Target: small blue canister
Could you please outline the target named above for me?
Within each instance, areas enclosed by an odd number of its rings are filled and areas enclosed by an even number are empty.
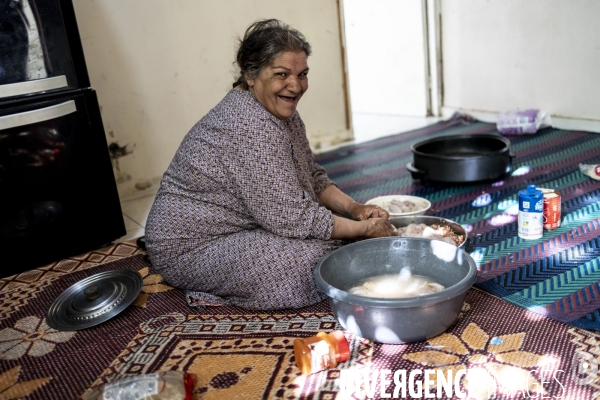
[[[527,189],[519,191],[518,196],[519,205],[518,218],[518,236],[524,239],[538,239],[542,237],[543,233],[543,192],[537,189],[535,185],[528,185]]]

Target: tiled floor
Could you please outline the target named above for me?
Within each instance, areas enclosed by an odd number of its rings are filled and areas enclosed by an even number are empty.
[[[421,128],[435,123],[443,119],[436,117],[408,117],[393,115],[383,115],[371,114],[355,113],[352,115],[353,119],[355,142],[360,143],[378,138],[395,134],[402,132],[406,132]]]
[[[367,114],[353,114],[354,133],[355,137],[354,143],[360,143],[401,132],[405,132],[424,127],[431,124],[438,122],[440,118],[431,117],[425,118]],[[148,193],[143,196],[123,201],[121,204],[127,232],[128,233],[124,236],[116,241],[121,242],[144,235],[144,231],[147,217],[154,200],[155,193]]]
[[[150,193],[144,196],[121,202],[122,211],[125,224],[127,230],[127,234],[121,238],[116,241],[121,242],[138,237],[143,236],[147,218],[155,197],[155,193]]]

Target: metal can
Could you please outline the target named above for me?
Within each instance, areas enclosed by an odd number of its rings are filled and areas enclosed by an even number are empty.
[[[518,220],[518,237],[525,239],[540,239],[543,235],[543,195],[542,191],[538,190],[535,185],[528,185],[527,189],[519,191],[518,196],[519,203]]]
[[[543,192],[543,228],[548,230],[555,229],[560,227],[561,221],[561,197],[559,192],[553,189],[537,188]]]

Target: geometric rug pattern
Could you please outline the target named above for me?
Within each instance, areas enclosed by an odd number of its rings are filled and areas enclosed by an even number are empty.
[[[340,328],[326,301],[300,309],[269,312],[253,312],[230,306],[201,308],[187,306],[183,292],[167,285],[146,260],[144,252],[132,243],[123,243],[35,270],[23,276],[4,279],[0,291],[0,305],[4,311],[0,319],[0,399],[75,399],[101,384],[141,374],[170,370],[187,372],[194,378],[193,399],[327,399],[404,397],[422,398],[425,388],[435,394],[437,380],[425,381],[422,377],[410,382],[394,382],[393,375],[399,371],[408,375],[413,371],[464,372],[458,382],[459,390],[474,399],[507,399],[542,396],[582,399],[600,398],[600,383],[597,377],[597,365],[600,360],[600,334],[573,327],[516,306],[476,288],[470,289],[458,321],[444,333],[427,341],[402,345],[384,345],[346,334],[350,347],[350,358],[335,368],[304,377],[295,365],[292,340]],[[113,269],[127,269],[139,272],[143,279],[142,292],[133,304],[118,315],[99,325],[74,332],[52,330],[45,322],[45,313],[54,298],[75,282],[96,273]],[[442,391],[440,398],[457,398]]]

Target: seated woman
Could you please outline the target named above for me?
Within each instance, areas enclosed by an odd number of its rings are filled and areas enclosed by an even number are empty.
[[[146,242],[151,262],[169,284],[187,291],[186,297],[191,304],[228,304],[250,309],[271,309],[296,308],[316,303],[324,298],[314,283],[313,270],[320,259],[349,239],[383,237],[393,234],[387,212],[375,206],[358,204],[339,190],[327,176],[324,169],[314,162],[303,123],[295,108],[308,87],[308,59],[312,49],[301,33],[276,20],[263,20],[250,25],[240,43],[236,58],[241,74],[225,98],[194,126],[184,139],[165,174],[147,221]]]

